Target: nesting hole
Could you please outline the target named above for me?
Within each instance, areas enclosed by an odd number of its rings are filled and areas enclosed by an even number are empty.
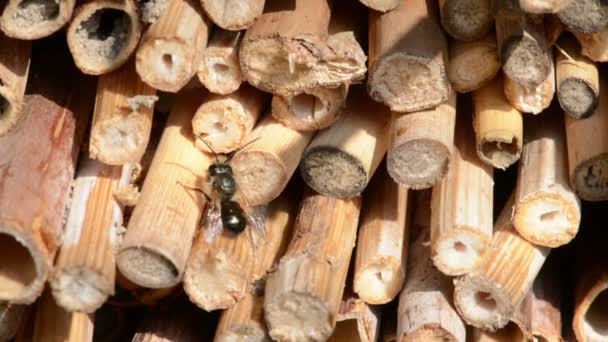
[[[225,73],[229,71],[230,67],[227,65],[223,63],[215,63],[213,66],[213,70],[217,73]]]
[[[514,156],[518,154],[517,141],[518,140],[514,139],[509,143],[497,141],[487,141],[482,144],[482,154],[487,158],[500,165],[508,166],[513,160]]]
[[[383,277],[381,272],[376,272],[376,274],[375,274],[377,279],[380,281],[383,281]]]
[[[557,219],[558,215],[559,215],[559,211],[555,210],[554,211],[550,211],[542,214],[540,217],[541,222],[545,223],[549,223]]]
[[[9,114],[11,107],[10,103],[4,96],[0,95],[0,120],[4,119]]]
[[[459,241],[455,241],[457,242],[454,242],[454,250],[458,252],[463,253],[467,251],[467,246],[463,243]]]
[[[60,1],[48,0],[26,0],[19,3],[17,11],[17,16],[21,18],[30,23],[35,23],[53,20],[57,18],[59,14],[60,10]]]
[[[126,45],[131,29],[131,25],[128,14],[121,10],[110,8],[104,8],[96,11],[88,18],[81,23],[76,33],[82,40],[82,49],[92,54],[95,54],[103,58],[112,59],[116,57]]]
[[[36,269],[34,261],[29,251],[12,236],[0,233],[0,260],[2,260],[2,264],[0,267],[0,292],[10,294],[12,293],[17,294],[22,291],[34,281],[36,277]]]
[[[475,301],[477,305],[489,311],[493,311],[497,309],[497,304],[495,300],[491,294],[487,292],[480,291],[475,294]]]
[[[163,54],[162,59],[162,61],[166,68],[172,68],[173,64],[173,56],[170,54]]]
[[[324,105],[322,101],[317,97],[313,95],[303,93],[293,97],[291,102],[290,109],[297,117],[307,119],[314,119],[324,112]]]
[[[596,297],[587,311],[585,315],[585,319],[591,328],[596,332],[601,335],[608,335],[608,290],[604,290]]]

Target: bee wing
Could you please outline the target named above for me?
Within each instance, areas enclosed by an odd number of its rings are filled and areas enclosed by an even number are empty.
[[[223,225],[221,221],[221,212],[219,208],[219,204],[215,205],[210,205],[206,211],[204,220],[203,225],[204,230],[203,231],[205,239],[207,243],[211,243],[217,239],[221,234],[223,230]]]
[[[245,214],[248,224],[257,237],[265,241],[266,239],[266,232],[265,225],[267,213],[267,206],[252,206],[249,202],[244,192],[238,189],[237,196],[238,200],[239,200]]]

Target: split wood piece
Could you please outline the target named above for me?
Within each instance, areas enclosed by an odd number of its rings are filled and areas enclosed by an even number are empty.
[[[390,129],[389,136],[389,145],[387,157],[387,167],[390,175],[396,182],[404,186],[415,190],[429,188],[440,182],[448,170],[452,154],[456,116],[456,94],[451,94],[448,100],[435,108],[418,112],[405,114],[397,114]]]
[[[336,320],[336,326],[333,333],[327,341],[330,342],[356,341],[363,342],[371,342],[378,341],[380,334],[380,309],[369,305],[365,302],[352,294],[347,294],[341,303],[339,311]]]
[[[550,69],[546,79],[543,82],[536,86],[524,86],[512,80],[507,76],[504,77],[504,89],[505,95],[511,104],[520,111],[525,113],[538,114],[550,106],[556,90],[555,69],[553,62],[553,55],[551,51],[548,52],[551,57]]]
[[[267,105],[268,95],[246,84],[242,85],[240,89],[233,93],[228,95],[209,94],[197,110],[192,120],[192,127],[196,139],[195,144],[202,152],[212,152],[207,145],[211,147],[216,153],[228,153],[237,149],[247,142],[246,139],[253,129],[256,122]]]
[[[348,198],[359,195],[365,188],[386,153],[388,142],[388,131],[392,120],[390,112],[383,106],[372,100],[360,87],[357,91],[351,92],[340,119],[329,128],[317,134],[305,151],[300,166],[300,172],[306,184],[316,191],[327,196],[343,198]]]
[[[129,162],[133,163],[139,162],[146,150],[150,136],[155,102],[158,98],[155,89],[142,82],[136,72],[134,63],[131,61],[119,69],[103,75],[98,78],[96,101],[92,122],[89,145],[89,157],[110,165],[122,165]]]
[[[359,0],[360,2],[371,9],[381,12],[387,12],[395,9],[399,4],[400,0]]]
[[[565,121],[570,183],[580,198],[589,201],[599,201],[608,200],[608,151],[608,96],[601,95],[599,101],[598,108],[589,118],[582,120],[574,119],[567,115]],[[608,80],[600,78],[600,89],[608,89]]]
[[[82,4],[77,8],[67,31],[68,46],[76,65],[83,73],[93,75],[100,75],[114,70],[125,64],[136,48],[141,36],[142,26],[139,16],[136,0],[96,0]]]
[[[174,286],[181,280],[195,233],[199,225],[204,205],[204,196],[188,188],[200,188],[207,169],[211,162],[211,157],[200,152],[194,145],[194,139],[191,129],[191,117],[201,100],[200,91],[195,90],[188,92],[183,92],[176,102],[163,133],[141,191],[141,195],[129,221],[128,228],[117,256],[117,265],[123,275],[138,285],[151,288],[164,288]]]
[[[27,317],[28,306],[16,304],[11,304],[7,302],[2,302],[0,305],[0,341],[7,341],[11,340],[15,336]]]
[[[407,221],[408,193],[407,189],[395,183],[389,176],[385,168],[381,167],[372,180],[366,194],[366,204],[361,217],[354,272],[354,291],[366,302],[370,304],[384,304],[389,302],[397,296],[403,285],[405,279],[409,238],[409,225]]]
[[[285,249],[291,235],[290,231],[295,217],[295,202],[292,197],[285,194],[269,204],[266,209],[267,215],[265,221],[266,241],[253,237],[256,233],[251,231],[252,227],[247,227],[248,230],[236,236],[225,230],[214,242],[208,242],[204,232],[199,233],[193,245],[184,276],[184,289],[193,303],[207,311],[229,308],[246,296],[249,291],[257,286],[256,281],[265,279],[267,273],[279,259]]]
[[[205,323],[206,317],[200,313],[201,312],[188,303],[179,303],[177,304],[172,304],[169,309],[148,314],[138,326],[133,337],[132,342],[184,342],[207,341],[211,340]]]
[[[576,282],[574,309],[574,314],[572,322],[572,326],[578,341],[608,341],[607,315],[608,287],[608,270],[606,267],[605,259],[601,259],[596,254],[595,258],[587,258],[581,273]]]
[[[264,91],[285,96],[294,96],[306,90],[321,87],[336,87],[343,84],[349,84],[363,79],[366,71],[366,56],[356,39],[354,30],[358,26],[353,24],[341,31],[335,30],[329,35],[330,8],[327,0],[296,0],[292,2],[274,1],[267,3],[267,12],[257,19],[253,25],[249,27],[243,39],[240,50],[240,63],[244,78],[251,84]],[[336,15],[331,18],[337,20],[344,16],[354,17],[351,12],[335,11]]]
[[[550,247],[557,247],[569,243],[577,234],[581,218],[581,205],[576,195],[569,184],[567,155],[563,117],[561,113],[553,111],[547,111],[536,118],[528,117],[526,121],[526,130],[525,143],[519,167],[512,220],[514,226],[522,237],[535,244]]]
[[[564,36],[558,43],[559,48],[556,58],[556,72],[557,92],[559,103],[564,112],[578,119],[583,119],[588,117],[595,112],[599,102],[599,73],[596,63],[581,54],[580,47],[574,38],[570,36]]]
[[[241,299],[229,308],[222,312],[216,329],[214,342],[254,341],[258,342],[270,341],[264,318],[264,313],[263,308],[264,298],[253,293],[249,292]]]
[[[22,0],[9,0],[5,7],[0,18],[0,28],[6,35],[17,39],[30,40],[38,39],[46,37],[60,30],[63,26],[67,24],[71,18],[75,6],[76,0],[61,0],[57,1],[51,0],[34,1]]]
[[[250,0],[246,1],[238,0],[200,0],[203,8],[208,17],[218,26],[226,30],[236,31],[245,29],[252,25],[257,18],[262,14],[264,10],[265,0]]]
[[[569,5],[557,13],[558,18],[566,25],[569,31],[587,33],[597,32],[605,29],[608,24],[608,2],[604,0],[577,0],[569,2]]]
[[[510,322],[504,327],[498,330],[493,332],[472,327],[470,329],[470,342],[525,342],[529,341],[524,334],[520,328],[514,323]],[[556,342],[554,341],[546,341],[549,342]]]
[[[472,41],[480,39],[489,32],[493,25],[492,5],[490,0],[439,0],[440,13],[441,17],[441,24],[448,34],[457,39],[463,41]]]
[[[548,53],[548,46],[542,16],[535,16],[526,14],[520,10],[514,10],[509,6],[516,6],[516,0],[501,0],[496,2],[495,15],[497,40],[504,73],[512,80],[527,88],[538,86],[545,80],[550,72],[550,65],[552,61]]]
[[[143,81],[152,87],[167,92],[177,92],[185,86],[196,73],[202,60],[204,50],[207,44],[210,26],[208,20],[203,13],[197,0],[169,0],[168,6],[155,23],[151,25],[141,39],[136,55],[136,66],[137,72]]]
[[[67,312],[56,304],[50,292],[47,289],[36,306],[36,310],[33,334],[32,342],[93,342],[94,320],[93,315],[79,312]]]
[[[243,81],[239,61],[239,49],[243,35],[243,31],[233,32],[214,28],[213,32],[207,46],[202,53],[202,58],[197,73],[199,81],[211,92],[217,94],[226,95],[238,90]]]
[[[343,112],[343,108],[348,94],[348,86],[343,85],[333,88],[319,88],[309,89],[298,95],[285,97],[277,95],[273,96],[271,113],[273,117],[286,126],[302,131],[312,131],[324,129],[335,123]]]
[[[581,53],[589,58],[594,61],[599,62],[608,62],[608,24],[603,30],[593,33],[586,34],[584,33],[576,33],[575,35],[581,45]]]
[[[73,186],[72,198],[61,249],[50,283],[53,295],[57,303],[66,310],[92,313],[100,307],[114,291],[115,270],[116,266],[114,253],[119,243],[119,237],[123,221],[123,211],[114,198],[115,194],[129,185],[133,167],[129,165],[124,167],[106,165],[90,159],[86,159],[80,162],[80,169]]]
[[[474,111],[473,127],[475,131],[477,144],[477,152],[481,160],[495,167],[503,170],[517,161],[520,157],[523,141],[523,118],[521,112],[512,106],[504,94],[502,78],[500,76],[473,93]]]
[[[493,213],[493,170],[491,166],[482,162],[477,155],[474,134],[471,123],[470,108],[460,107],[467,110],[458,114],[452,163],[447,174],[439,184],[433,188],[431,204],[431,257],[436,267],[445,274],[450,276],[463,275],[475,269],[481,261],[491,242],[492,237]]]
[[[62,222],[69,195],[78,153],[93,104],[94,88],[90,78],[84,78],[68,65],[68,55],[51,52],[38,59],[33,71],[38,76],[30,80],[24,101],[22,119],[12,132],[0,138],[0,260],[4,261],[0,272],[0,300],[21,304],[31,304],[41,293],[51,270],[62,232]]]
[[[492,245],[486,253],[478,268],[466,275],[455,280],[454,303],[461,317],[469,324],[479,328],[493,331],[506,325],[530,289],[550,250],[549,248],[535,245],[526,240],[517,233],[510,221],[514,198],[513,194],[503,209],[495,225]]]
[[[283,340],[325,340],[331,335],[334,329],[343,293],[352,252],[355,242],[360,206],[360,198],[356,197],[348,200],[331,198],[309,192],[305,197],[300,207],[300,211],[295,223],[293,236],[290,246],[275,270],[268,277],[265,290],[264,310],[270,336],[274,339]]]
[[[540,14],[545,13],[556,13],[562,10],[576,0],[519,0],[519,7],[524,11],[530,13]]]
[[[368,90],[371,96],[377,101],[385,104],[397,112],[412,112],[432,108],[447,100],[451,91],[445,68],[448,58],[447,43],[436,17],[431,1],[423,0],[401,1],[397,8],[385,14],[374,12],[370,13],[369,36],[369,63]]]
[[[31,44],[32,43],[9,38],[0,32],[0,45],[2,48],[0,51],[0,137],[12,130],[23,116],[23,99],[26,87],[30,62]]]
[[[399,298],[398,315],[397,341],[447,341],[464,342],[466,338],[466,327],[454,308],[452,304],[452,295],[453,287],[451,279],[444,275],[435,268],[431,259],[430,252],[427,242],[430,237],[429,233],[428,218],[420,217],[420,213],[415,213],[414,221],[425,221],[423,230],[417,240],[412,243],[409,256],[407,280]]]
[[[481,39],[473,42],[464,42],[452,40],[450,46],[450,58],[447,69],[448,77],[454,90],[460,93],[467,93],[475,90],[494,79],[500,70],[501,66],[497,48],[495,34],[491,33]]]
[[[247,138],[247,142],[255,141],[236,154],[231,163],[237,183],[250,205],[256,206],[266,204],[279,196],[286,186],[289,180],[297,168],[306,147],[312,138],[312,132],[300,132],[284,126],[268,114],[254,129]]]

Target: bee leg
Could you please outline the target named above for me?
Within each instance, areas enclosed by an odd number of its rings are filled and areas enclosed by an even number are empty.
[[[189,190],[192,190],[200,193],[204,195],[205,199],[210,202],[211,201],[211,197],[202,189],[188,186],[179,181],[177,181],[178,184],[185,188]]]

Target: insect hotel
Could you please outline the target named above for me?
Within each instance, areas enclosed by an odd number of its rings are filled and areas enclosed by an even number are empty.
[[[353,341],[608,342],[608,260],[606,218],[608,194],[608,73],[608,1],[599,0],[5,0],[0,20],[0,341],[29,342]]]

